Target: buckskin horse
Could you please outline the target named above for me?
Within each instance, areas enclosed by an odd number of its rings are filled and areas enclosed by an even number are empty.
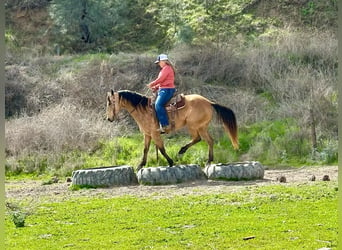
[[[191,141],[180,149],[179,155],[184,154],[190,147],[203,139],[208,144],[209,152],[208,160],[206,164],[209,165],[213,160],[213,140],[208,131],[209,124],[213,117],[215,111],[219,119],[223,124],[224,128],[230,139],[234,149],[238,149],[238,135],[236,118],[234,112],[229,108],[210,101],[206,98],[200,95],[194,94],[184,95],[184,106],[178,109],[176,115],[173,116],[173,127],[175,131],[180,129],[186,126],[192,139]],[[115,92],[112,89],[107,95],[107,120],[112,123],[121,109],[126,109],[136,122],[144,136],[144,144],[143,157],[137,168],[137,171],[146,165],[149,148],[152,139],[161,153],[166,159],[171,168],[174,163],[166,152],[162,138],[158,130],[159,126],[152,109],[151,98],[128,90],[122,90]],[[169,119],[171,118],[170,113],[168,113]]]

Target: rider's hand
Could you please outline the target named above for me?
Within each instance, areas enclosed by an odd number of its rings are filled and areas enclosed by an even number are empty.
[[[146,86],[152,90],[154,92],[158,91],[158,88],[160,87],[156,86],[151,86],[151,83],[147,84]]]

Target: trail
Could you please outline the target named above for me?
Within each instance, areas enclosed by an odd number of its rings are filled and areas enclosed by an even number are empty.
[[[314,174],[316,178],[315,182],[322,181],[324,175],[328,175],[331,181],[337,181],[338,177],[338,166],[323,166],[318,167],[303,167],[299,169],[271,170],[265,170],[264,180],[244,181],[222,181],[204,180],[178,184],[172,185],[150,186],[145,186],[141,185],[91,189],[84,189],[73,191],[70,188],[71,183],[64,180],[60,180],[56,183],[48,185],[43,185],[43,181],[31,180],[9,181],[5,181],[6,201],[18,201],[25,200],[41,202],[48,202],[63,201],[78,197],[90,197],[109,198],[127,195],[138,197],[144,197],[163,198],[177,196],[195,195],[216,194],[237,192],[248,187],[255,187],[267,185],[298,185],[302,183],[314,183],[309,179]],[[286,176],[286,183],[281,183],[276,179],[282,176]]]

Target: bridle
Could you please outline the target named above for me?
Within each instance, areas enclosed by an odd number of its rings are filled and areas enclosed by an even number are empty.
[[[118,92],[114,92],[114,116],[117,116],[116,110],[117,111],[119,112],[120,107],[119,104],[119,94]]]

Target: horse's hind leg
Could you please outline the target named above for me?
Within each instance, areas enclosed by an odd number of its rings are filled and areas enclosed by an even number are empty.
[[[206,165],[210,165],[214,158],[213,153],[213,146],[214,142],[212,138],[209,133],[207,128],[201,128],[200,130],[199,128],[199,133],[202,139],[206,141],[208,145],[209,151],[208,160],[206,164]]]
[[[192,138],[191,142],[182,147],[178,153],[180,155],[184,154],[190,147],[197,143],[201,141],[201,138],[198,132],[196,131],[198,130],[194,130],[190,131],[189,129],[189,133],[190,133]]]

